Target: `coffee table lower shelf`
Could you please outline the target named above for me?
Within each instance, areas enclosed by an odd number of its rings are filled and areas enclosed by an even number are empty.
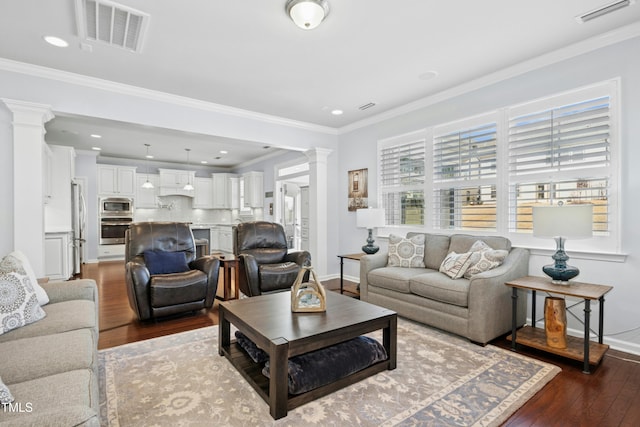
[[[262,374],[263,365],[254,362],[238,344],[236,341],[232,341],[229,347],[222,349],[225,356],[246,380],[251,385],[267,404],[270,404],[269,391],[269,379]],[[355,383],[382,371],[389,369],[389,360],[385,360],[370,366],[362,370],[336,381],[301,394],[295,395],[288,394],[287,406],[287,410],[290,410]]]
[[[516,343],[520,344],[550,353],[582,362],[584,359],[584,339],[572,336],[567,336],[567,348],[562,349],[551,347],[546,344],[546,337],[544,329],[540,328],[534,328],[530,326],[525,326],[517,331],[516,339]],[[589,343],[589,363],[592,365],[598,365],[609,348],[609,345],[599,343],[591,341]],[[507,340],[512,341],[512,337],[509,333]]]

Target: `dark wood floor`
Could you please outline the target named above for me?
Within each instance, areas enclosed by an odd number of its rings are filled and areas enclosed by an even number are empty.
[[[562,370],[545,388],[531,399],[506,422],[504,426],[640,426],[640,357],[610,349],[600,365],[592,369],[592,375],[582,374],[581,363],[572,361],[528,349],[519,349],[524,354],[559,366]],[[210,310],[191,315],[179,316],[158,322],[140,323],[129,306],[124,281],[124,266],[122,262],[105,262],[97,264],[85,264],[81,277],[96,279],[100,297],[100,309],[99,316],[100,326],[99,349],[107,348],[127,343],[218,324],[218,303]],[[509,349],[511,343],[502,337],[490,344]],[[339,280],[332,280],[324,283],[328,289],[339,289]],[[355,284],[348,282],[346,289],[352,296],[355,292]]]

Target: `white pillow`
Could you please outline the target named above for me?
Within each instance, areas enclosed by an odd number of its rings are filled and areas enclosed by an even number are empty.
[[[35,291],[21,263],[17,258],[10,254],[5,257],[0,263],[0,335],[9,331],[40,320],[46,316],[38,301]]]
[[[469,252],[458,254],[455,252],[450,252],[445,258],[441,264],[439,270],[441,272],[453,279],[458,279],[462,277],[467,270],[472,261],[475,254],[474,252]]]
[[[3,382],[1,376],[0,379],[0,404],[5,405],[13,402],[14,398],[11,393],[7,386]]]
[[[424,268],[424,253],[425,237],[423,234],[419,234],[407,239],[393,234],[389,234],[388,257],[388,266],[393,266],[417,268]]]
[[[38,284],[36,276],[26,256],[21,251],[17,250],[8,255],[12,255],[20,261],[27,277],[36,293],[38,300],[39,304],[43,306],[49,303],[49,299],[48,295],[44,289]]]

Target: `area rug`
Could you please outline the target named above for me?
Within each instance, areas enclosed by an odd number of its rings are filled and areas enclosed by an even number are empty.
[[[400,318],[398,324],[397,369],[381,373],[290,411],[284,419],[272,420],[268,406],[227,360],[217,354],[217,326],[210,327],[99,351],[101,426],[300,426],[304,425],[331,426],[357,425],[364,426],[499,426],[560,371],[558,367],[489,345],[482,347],[455,336],[449,335]],[[369,335],[381,341],[381,333]]]

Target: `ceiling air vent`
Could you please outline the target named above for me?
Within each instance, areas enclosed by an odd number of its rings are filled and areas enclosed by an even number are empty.
[[[374,102],[371,102],[364,104],[358,107],[359,110],[363,111],[373,107],[376,105]]]
[[[141,52],[145,33],[150,18],[148,14],[133,9],[108,0],[75,0],[76,6],[76,18],[79,34],[83,40],[98,41],[134,52]]]
[[[599,7],[595,9],[580,15],[575,18],[579,23],[583,23],[615,11],[622,8],[634,3],[636,0],[618,0],[613,2]]]

